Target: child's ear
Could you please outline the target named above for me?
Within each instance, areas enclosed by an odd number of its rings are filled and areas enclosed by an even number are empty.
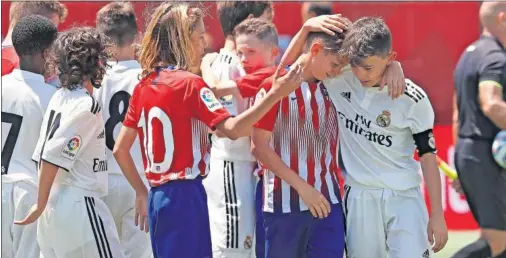
[[[311,56],[315,56],[319,54],[321,50],[322,51],[323,50],[323,46],[319,42],[315,42],[311,45],[310,50]]]
[[[397,54],[396,52],[391,52],[388,56],[388,64],[389,64],[394,61],[396,60]]]
[[[271,57],[274,59],[276,59],[280,52],[280,51],[279,47],[272,47],[271,52]]]

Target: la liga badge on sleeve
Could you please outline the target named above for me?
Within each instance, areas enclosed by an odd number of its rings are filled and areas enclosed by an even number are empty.
[[[61,155],[66,158],[72,160],[74,160],[77,154],[77,153],[82,145],[82,140],[80,136],[78,135],[76,135],[69,140],[62,150]]]
[[[223,107],[222,106],[221,104],[215,96],[211,89],[207,88],[202,88],[200,91],[200,96],[202,100],[206,106],[209,110],[209,111],[213,112]]]

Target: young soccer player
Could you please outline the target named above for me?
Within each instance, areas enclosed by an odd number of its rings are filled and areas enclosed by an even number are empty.
[[[256,180],[253,172],[255,164],[255,159],[251,153],[250,137],[244,137],[234,140],[212,134],[211,138],[210,165],[210,172],[206,179],[203,183],[208,196],[213,253],[213,257],[235,257],[250,256],[254,231],[254,216],[253,212],[254,206],[254,185]],[[272,1],[228,1],[217,3],[217,13],[225,38],[225,43],[218,56],[212,62],[212,75],[216,76],[216,81],[224,82],[242,77],[246,73],[241,64],[249,62],[244,60],[252,53],[246,53],[241,60],[237,55],[235,29],[242,22],[251,18],[260,18],[268,21],[272,20],[273,12]],[[217,97],[225,109],[233,115],[239,114],[248,108],[249,99],[242,97],[238,94],[225,94]],[[210,86],[216,86],[215,80],[211,78]],[[257,50],[256,56],[264,50]]]
[[[385,90],[377,90],[386,68],[394,59],[396,54],[392,50],[391,33],[386,24],[379,18],[366,17],[355,21],[350,28],[342,46],[341,52],[350,62],[351,70],[343,72],[338,78],[323,81],[338,112],[340,143],[339,163],[342,170],[346,171],[345,190],[343,205],[346,215],[348,255],[355,258],[382,257],[430,257],[431,249],[437,252],[445,246],[448,236],[441,201],[441,182],[435,154],[436,148],[433,132],[434,120],[434,113],[426,92],[406,78],[406,89],[404,94],[393,101]],[[420,189],[421,177],[419,173],[420,165],[413,157],[413,151],[417,149],[431,204],[431,213],[428,217],[426,205]]]
[[[209,212],[211,224],[211,233],[214,246],[222,251],[214,251],[213,255],[229,257],[250,257],[255,226],[255,185],[256,179],[254,173],[256,163],[251,153],[250,138],[246,137],[233,141],[227,138],[221,138],[215,135],[212,140],[210,172],[204,183],[208,197]],[[251,100],[255,95],[261,82],[268,77],[272,76],[276,68],[275,61],[278,54],[277,41],[277,32],[273,23],[261,18],[250,18],[238,25],[234,31],[236,50],[242,65],[249,74],[230,80],[219,80],[214,75],[212,69],[215,63],[222,61],[215,59],[212,66],[203,62],[202,69],[203,79],[207,81],[217,97],[226,100],[221,102],[224,106],[229,108],[231,114],[237,114],[247,109]],[[263,248],[263,225],[257,223],[257,228],[261,229],[255,234],[258,238],[255,244],[256,254],[263,253],[259,248]],[[231,159],[226,160],[217,158],[213,159],[213,155],[228,154]],[[240,99],[243,103],[240,109],[236,104]],[[220,148],[214,147],[214,143],[222,144]],[[230,110],[233,104],[235,109]]]
[[[37,199],[37,172],[36,165],[31,159],[34,150],[39,136],[39,129],[42,123],[44,112],[55,89],[44,82],[44,67],[51,45],[57,36],[57,29],[48,19],[37,15],[31,15],[23,18],[17,23],[11,34],[13,45],[20,58],[20,67],[2,78],[2,167],[2,257],[19,258],[39,257],[40,251],[36,240],[37,235],[36,224],[24,227],[13,224],[14,220],[22,220]]]
[[[148,26],[143,40],[140,61],[143,71],[143,78],[135,89],[131,99],[128,111],[113,151],[115,157],[123,172],[136,191],[136,219],[142,229],[147,227],[146,216],[149,216],[149,226],[154,257],[212,257],[207,199],[201,178],[207,174],[207,162],[209,145],[206,126],[216,130],[230,138],[235,139],[249,134],[253,124],[265,114],[282,96],[286,95],[299,85],[300,79],[301,67],[297,66],[285,76],[277,78],[275,86],[257,106],[233,118],[223,107],[203,80],[192,72],[198,71],[204,49],[203,36],[205,29],[201,10],[184,3],[165,2],[156,9]],[[139,132],[142,145],[146,175],[151,186],[148,199],[146,188],[141,180],[131,156],[130,149]]]
[[[301,87],[283,99],[264,117],[256,124],[252,137],[252,151],[263,166],[263,202],[265,237],[265,257],[343,257],[344,239],[343,220],[340,205],[339,185],[336,176],[337,163],[335,159],[337,140],[337,130],[333,130],[337,125],[337,116],[324,89],[315,82],[339,74],[342,65],[337,56],[330,53],[337,53],[344,36],[341,32],[332,36],[322,33],[313,33],[306,43],[306,52],[297,60],[305,65]],[[266,80],[260,87],[256,96],[256,101],[262,99],[272,86],[270,80]],[[316,221],[313,217],[321,218]]]
[[[92,96],[93,88],[99,88],[106,67],[108,43],[105,36],[93,28],[86,27],[71,29],[61,34],[53,45],[53,52],[48,64],[58,71],[61,87],[52,97],[42,123],[41,132],[33,158],[39,160],[39,184],[37,204],[33,206],[24,220],[15,223],[24,225],[35,222],[38,218],[38,240],[43,257],[124,257],[113,218],[107,207],[100,198],[107,194],[107,162],[105,152],[104,124],[102,118],[100,105]]]
[[[108,195],[102,198],[112,213],[126,257],[139,258],[148,257],[152,254],[148,234],[138,229],[134,223],[135,211],[135,193],[122,173],[112,154],[115,142],[121,128],[121,124],[125,117],[132,93],[139,80],[142,69],[140,65],[135,59],[136,49],[135,42],[138,30],[134,8],[130,2],[113,2],[102,7],[97,13],[96,28],[110,38],[113,44],[112,51],[113,58],[108,61],[109,67],[102,81],[102,87],[95,91],[95,97],[105,111],[102,113],[105,125],[106,150],[108,163]],[[143,173],[141,150],[137,139],[131,151],[138,172]],[[141,177],[147,187],[148,184],[144,175]]]
[[[17,23],[24,17],[30,15],[40,15],[45,17],[52,21],[56,27],[57,25],[65,21],[67,14],[67,10],[64,4],[56,1],[21,1],[17,2],[11,2],[9,13],[9,30],[2,44],[1,57],[2,55],[1,72],[2,76],[12,72],[14,69],[19,67],[19,59],[12,45],[12,37],[13,29]]]

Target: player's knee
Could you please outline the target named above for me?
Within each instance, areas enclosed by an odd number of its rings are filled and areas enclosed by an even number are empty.
[[[481,234],[484,239],[486,239],[490,247],[493,257],[495,257],[501,254],[506,251],[506,231],[502,230],[488,229],[483,229]]]

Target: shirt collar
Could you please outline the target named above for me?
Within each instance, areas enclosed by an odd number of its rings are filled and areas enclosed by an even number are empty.
[[[44,77],[40,74],[35,73],[23,70],[18,69],[14,69],[12,73],[13,76],[17,79],[27,81],[25,80],[36,81],[41,83],[45,83],[45,81]]]
[[[137,60],[128,60],[126,61],[109,61],[107,62],[110,67],[111,65],[111,69],[115,70],[118,69],[137,69],[142,68]]]
[[[504,47],[502,43],[495,37],[490,35],[481,35],[480,38],[483,39],[487,39],[495,41],[503,50],[504,48]]]

